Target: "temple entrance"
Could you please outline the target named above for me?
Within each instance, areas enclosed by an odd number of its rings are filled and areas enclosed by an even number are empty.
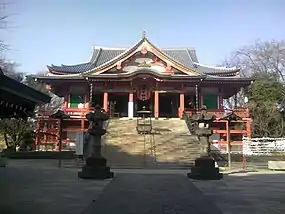
[[[185,97],[184,108],[187,109],[192,109],[190,110],[196,109],[196,96],[192,94],[186,94]]]
[[[137,111],[140,111],[144,109],[152,112],[151,116],[153,116],[153,112],[154,108],[153,107],[153,97],[152,92],[150,88],[144,85],[142,85],[136,92],[134,98],[134,115],[137,116]]]
[[[96,93],[92,95],[92,101],[91,106],[94,106],[98,104],[99,105],[102,107],[103,107],[103,93]]]
[[[174,93],[160,93],[159,96],[159,117],[175,118],[178,117],[178,110],[179,98],[178,94]]]
[[[111,93],[113,94],[109,94],[108,101],[109,99],[109,112],[111,117],[127,117],[128,115],[128,100],[129,98],[127,93]]]

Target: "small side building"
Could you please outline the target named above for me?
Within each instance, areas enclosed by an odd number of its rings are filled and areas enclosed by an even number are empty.
[[[6,76],[0,68],[0,118],[9,118],[13,117],[26,119],[28,117],[34,114],[36,104],[44,104],[50,102],[51,97],[46,94],[36,90],[24,84],[23,84],[8,76]]]

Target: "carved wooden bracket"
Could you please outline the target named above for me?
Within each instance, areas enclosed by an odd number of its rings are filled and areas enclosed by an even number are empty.
[[[172,68],[170,64],[167,64],[166,69],[166,73],[172,73]]]
[[[123,69],[122,68],[122,64],[121,66],[122,62],[120,60],[117,64],[117,67],[115,67],[119,70]]]

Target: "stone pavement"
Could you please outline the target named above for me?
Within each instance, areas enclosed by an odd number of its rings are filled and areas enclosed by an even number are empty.
[[[97,197],[102,190],[111,181],[109,180],[102,181],[82,180],[77,179],[77,174],[75,170],[43,168],[42,169],[30,167],[15,167],[9,166],[6,168],[0,168],[0,214],[27,214],[31,213],[44,214],[61,214],[65,213],[72,214],[81,214]]]
[[[222,212],[210,201],[203,195],[201,191],[197,188],[187,179],[185,175],[176,174],[118,174],[117,176],[108,186],[98,198],[92,206],[90,206],[86,214],[100,213],[101,214],[110,214],[114,213],[123,214],[187,214],[191,213],[200,214],[222,214]]]
[[[223,180],[219,181],[192,181],[195,186],[197,187],[217,205],[222,210],[224,214],[242,214],[240,213],[248,214],[285,214],[285,193],[284,189],[285,173],[281,172],[259,171],[261,172],[235,173],[226,174]]]
[[[117,177],[113,180],[97,181],[77,179],[77,169],[59,169],[51,165],[46,165],[36,161],[18,165],[15,161],[6,168],[0,168],[0,214],[18,214],[33,213],[44,214],[51,213],[55,214],[60,213],[78,214],[83,213],[108,213],[108,208],[111,213],[128,210],[128,213],[169,213],[207,213],[204,209],[210,209],[211,214],[217,213],[232,214],[242,213],[247,214],[285,214],[285,194],[284,187],[285,173],[264,171],[252,173],[232,173],[225,175],[222,181],[195,181],[185,178],[188,170],[134,169],[113,169]],[[206,206],[204,200],[211,201]]]

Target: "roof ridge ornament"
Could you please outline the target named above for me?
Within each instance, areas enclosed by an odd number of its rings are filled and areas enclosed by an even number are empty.
[[[146,30],[143,30],[142,35],[142,39],[146,39]]]

